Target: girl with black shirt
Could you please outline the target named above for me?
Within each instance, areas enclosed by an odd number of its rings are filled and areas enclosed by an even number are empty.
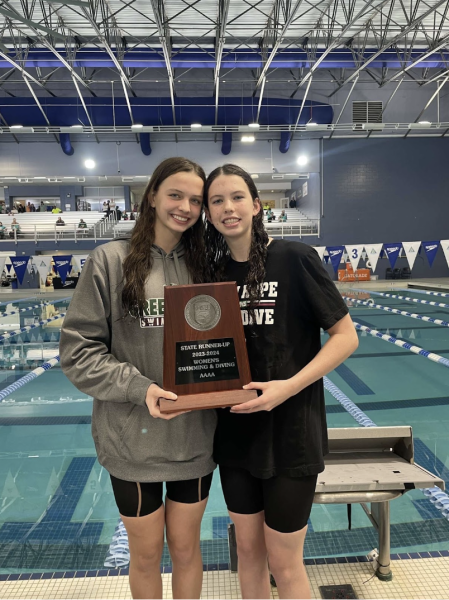
[[[258,398],[232,408],[220,410],[213,456],[219,465],[223,491],[230,515],[235,525],[239,560],[239,576],[243,598],[270,598],[267,558],[281,598],[310,598],[310,590],[303,562],[303,547],[318,474],[324,470],[323,456],[327,453],[327,432],[322,377],[344,361],[358,346],[357,334],[344,302],[313,248],[301,243],[269,239],[263,225],[263,213],[255,184],[248,173],[237,166],[228,164],[213,171],[208,177],[205,188],[207,224],[206,239],[211,279],[236,281],[240,302],[253,381],[243,388],[260,390]],[[321,349],[320,327],[329,333],[329,339]]]

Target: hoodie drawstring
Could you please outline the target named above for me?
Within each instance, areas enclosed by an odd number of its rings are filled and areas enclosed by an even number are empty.
[[[174,249],[173,253],[174,263],[175,270],[179,284],[182,285],[184,284],[182,276],[182,272],[179,263],[178,253]]]

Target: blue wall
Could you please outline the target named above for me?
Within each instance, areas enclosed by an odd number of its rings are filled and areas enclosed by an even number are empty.
[[[449,239],[449,139],[410,139],[324,140],[324,216],[321,220],[321,239],[315,241],[320,245],[330,245],[387,242],[418,241]],[[417,258],[413,272],[413,277],[448,277],[449,270],[440,247],[431,270],[425,256]],[[380,267],[377,272],[382,276],[388,265],[387,259],[380,261]],[[406,265],[405,260],[398,263],[398,268]]]
[[[296,202],[297,208],[303,212],[307,216],[312,219],[318,219],[320,215],[321,196],[320,193],[320,173],[309,173],[309,180],[300,179],[292,181],[291,188],[293,190],[303,190],[303,184],[307,182],[307,196],[301,196]]]

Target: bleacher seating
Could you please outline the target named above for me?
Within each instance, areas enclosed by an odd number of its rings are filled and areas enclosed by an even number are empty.
[[[120,236],[128,234],[133,228],[136,222],[135,220],[131,220],[125,221],[121,220],[114,225],[113,229],[113,233],[114,237],[120,237]]]
[[[287,222],[280,222],[279,217],[283,209],[272,209],[273,214],[276,216],[276,220],[269,222],[264,214],[264,224],[270,235],[283,237],[284,236],[294,235],[298,236],[305,235],[318,235],[318,220],[312,220],[296,209],[284,209],[287,216]],[[116,223],[113,227],[113,234],[115,238],[130,233],[135,224],[135,221],[122,221]]]
[[[269,221],[264,213],[264,220],[265,226],[270,235],[276,236],[301,235],[318,235],[318,220],[311,219],[300,211],[294,208],[280,209],[282,208],[276,208],[271,211],[276,217],[274,221]],[[287,217],[287,221],[278,221],[283,209]]]
[[[279,218],[283,209],[287,217],[287,222],[291,221],[310,220],[305,214],[298,210],[289,208],[285,209],[276,208],[271,210],[273,214],[274,214],[276,218],[274,222],[279,222]],[[266,210],[264,210],[265,215],[264,216],[264,221],[267,221]]]
[[[4,240],[11,240],[9,233],[11,230],[11,224],[14,218],[20,226],[20,232],[17,236],[18,239],[54,239],[55,235],[59,238],[69,237],[73,238],[76,230],[77,237],[92,237],[94,226],[102,220],[105,216],[103,212],[80,211],[74,212],[66,212],[55,214],[47,212],[24,213],[12,215],[0,214],[0,221],[6,228]],[[80,218],[85,221],[87,228],[77,228]],[[60,216],[66,225],[56,227],[56,222]]]

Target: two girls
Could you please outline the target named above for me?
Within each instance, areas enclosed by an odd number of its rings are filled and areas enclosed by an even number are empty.
[[[162,591],[159,567],[165,532],[173,564],[173,597],[199,597],[202,579],[202,563],[199,545],[200,527],[215,464],[211,454],[218,413],[212,410],[165,416],[159,412],[159,398],[176,399],[175,394],[162,390],[163,286],[217,280],[237,281],[253,380],[246,388],[261,390],[259,398],[228,410],[220,410],[214,451],[228,508],[236,527],[242,596],[267,599],[270,595],[267,560],[276,579],[281,597],[306,597],[310,594],[302,559],[303,544],[318,473],[323,469],[323,455],[327,450],[326,425],[321,377],[342,362],[357,346],[357,337],[343,302],[313,249],[303,244],[269,240],[263,226],[263,212],[251,177],[237,166],[227,165],[214,171],[206,181],[201,167],[185,159],[175,158],[164,161],[153,173],[142,202],[141,212],[130,240],[118,240],[96,248],[87,260],[64,323],[61,339],[61,364],[68,378],[80,389],[94,397],[92,428],[99,461],[109,471],[117,505],[128,533],[130,552],[130,586],[134,598],[161,598]],[[330,340],[320,350],[320,326],[329,332]],[[208,221],[205,239],[202,215],[203,193]],[[167,483],[166,503],[162,497],[163,481]]]

